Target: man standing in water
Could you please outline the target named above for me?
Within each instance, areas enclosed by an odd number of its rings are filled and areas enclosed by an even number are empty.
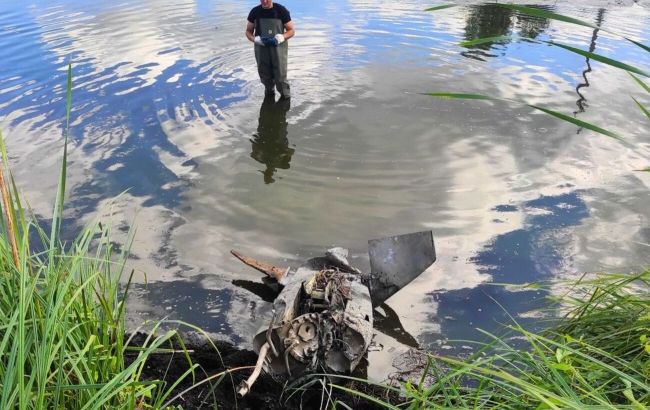
[[[274,95],[274,86],[278,89],[283,99],[290,99],[290,89],[287,79],[287,70],[288,48],[287,40],[294,36],[294,25],[291,19],[289,11],[283,6],[270,0],[260,0],[261,4],[253,8],[249,13],[246,31],[246,36],[250,42],[254,42],[255,57],[261,82],[265,85],[265,95]]]

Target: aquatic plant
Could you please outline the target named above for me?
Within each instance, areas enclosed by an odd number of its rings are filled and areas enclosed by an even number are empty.
[[[150,354],[164,352],[161,348],[178,336],[174,330],[158,334],[160,323],[152,324],[150,335],[139,348],[130,347],[125,328],[125,305],[133,273],[125,273],[125,264],[132,237],[119,253],[111,238],[111,225],[96,220],[85,227],[70,244],[61,243],[61,234],[66,181],[67,145],[70,116],[72,77],[69,65],[67,82],[65,140],[56,200],[49,233],[43,228],[21,198],[9,168],[7,151],[1,133],[0,144],[4,169],[0,169],[0,189],[3,217],[0,226],[0,409],[130,409],[161,408],[176,384],[169,386],[158,380],[142,381],[143,368]],[[183,378],[192,375],[197,366],[191,363]]]
[[[581,280],[572,284],[570,292],[557,299],[560,304],[571,309],[561,321],[543,333],[529,332],[514,321],[507,328],[509,335],[489,335],[490,343],[477,343],[478,351],[466,359],[429,355],[429,361],[418,384],[411,381],[403,382],[400,387],[384,386],[387,390],[401,393],[405,400],[404,408],[412,409],[429,408],[503,408],[507,409],[558,408],[584,409],[591,406],[607,409],[631,408],[644,409],[650,406],[650,270],[637,275],[601,275],[591,280]],[[331,387],[364,397],[364,393],[334,383]],[[374,401],[386,408],[396,407],[375,397]],[[516,347],[506,341],[514,336],[520,340]]]

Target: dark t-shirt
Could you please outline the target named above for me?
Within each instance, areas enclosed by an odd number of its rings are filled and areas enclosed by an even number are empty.
[[[285,7],[278,3],[273,3],[273,7],[270,9],[265,9],[260,5],[253,8],[250,12],[248,16],[248,21],[255,24],[255,33],[257,34],[258,30],[257,23],[258,20],[267,18],[272,19],[280,19],[283,25],[291,21],[290,13]]]

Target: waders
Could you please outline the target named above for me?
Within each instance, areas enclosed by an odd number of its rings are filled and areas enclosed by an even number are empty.
[[[274,85],[283,98],[290,98],[290,88],[287,79],[288,42],[286,41],[276,46],[262,46],[255,44],[254,48],[258,71],[261,81],[264,85],[266,94],[273,94]],[[284,26],[280,19],[270,18],[262,18],[257,20],[256,35],[263,37],[273,37],[277,34],[284,34]]]

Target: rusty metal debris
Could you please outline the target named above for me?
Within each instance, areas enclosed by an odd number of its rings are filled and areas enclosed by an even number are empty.
[[[281,268],[255,260],[255,259],[245,256],[236,251],[231,250],[231,254],[247,265],[250,266],[259,271],[266,274],[269,277],[281,282],[283,278],[288,272],[289,268]]]
[[[242,396],[248,393],[262,370],[277,378],[293,378],[310,372],[321,371],[328,373],[349,374],[355,369],[365,354],[371,342],[373,333],[373,309],[420,274],[436,260],[432,232],[422,232],[369,241],[369,253],[372,273],[365,275],[348,263],[348,250],[341,248],[332,248],[322,257],[310,259],[306,264],[295,270],[273,266],[232,251],[233,255],[249,266],[262,272],[283,286],[273,304],[273,316],[269,324],[254,337],[253,343],[259,357],[253,374],[239,386],[238,393]]]

